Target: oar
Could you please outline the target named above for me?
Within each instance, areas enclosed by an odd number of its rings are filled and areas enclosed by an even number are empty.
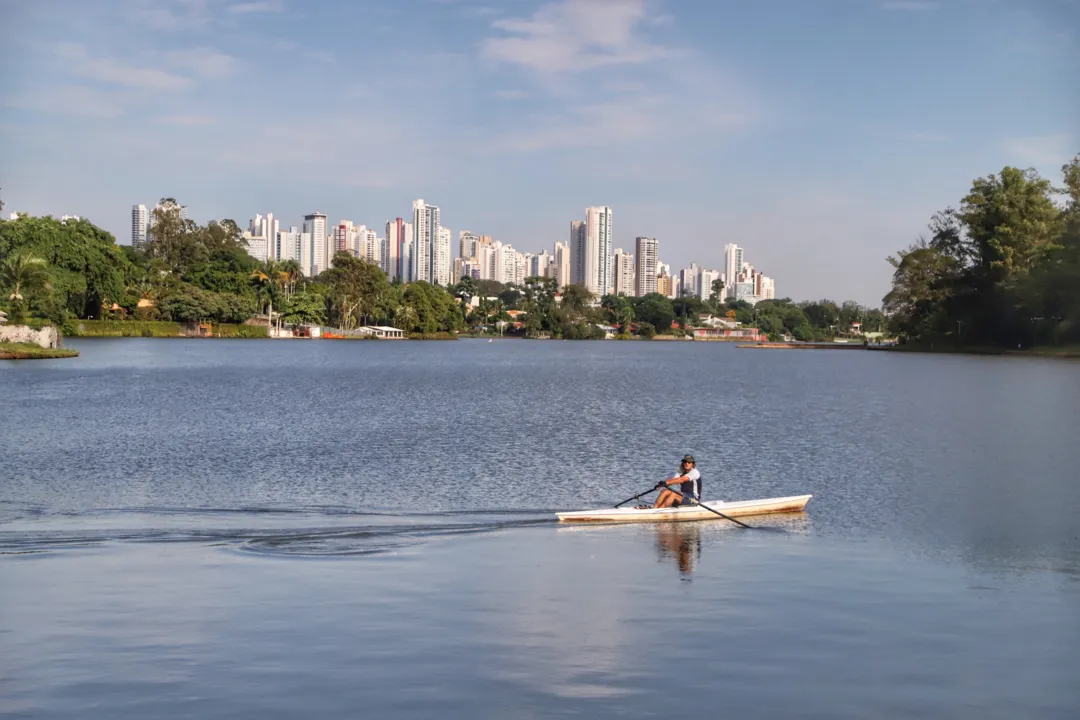
[[[733,522],[745,528],[752,529],[754,528],[732,517],[726,515],[700,502],[695,499],[691,498],[690,502],[698,506],[706,509],[718,515],[723,518]],[[685,496],[669,487],[668,488],[669,490],[685,500]]]
[[[615,505],[614,507],[617,508],[626,503],[640,498],[643,496],[655,491],[660,487],[655,485],[654,487],[648,490],[644,491],[625,500]]]

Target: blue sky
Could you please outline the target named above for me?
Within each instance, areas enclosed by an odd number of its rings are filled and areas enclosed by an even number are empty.
[[[375,2],[272,0],[37,0],[0,0],[0,184],[7,211],[83,215],[129,242],[131,205],[172,195],[190,207],[194,220],[231,217],[244,226],[257,213],[272,212],[290,226],[315,209],[379,229],[419,197],[440,206],[446,226],[486,233],[528,252],[552,247],[589,205],[612,205],[616,246],[631,248],[638,234],[659,238],[661,259],[676,269],[693,263],[721,268],[725,242],[738,242],[754,266],[776,278],[778,295],[801,299],[853,299],[876,307],[889,287],[887,256],[919,236],[933,211],[958,202],[974,179],[1010,165],[1033,167],[1059,183],[1061,166],[1080,150],[1080,7],[1076,0],[774,0],[755,3],[688,0],[403,0]]]

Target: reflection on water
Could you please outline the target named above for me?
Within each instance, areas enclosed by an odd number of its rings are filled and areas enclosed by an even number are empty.
[[[689,522],[658,523],[656,530],[656,546],[661,560],[673,559],[683,580],[690,581],[694,568],[695,561],[700,559],[702,550],[701,525],[699,521]]]

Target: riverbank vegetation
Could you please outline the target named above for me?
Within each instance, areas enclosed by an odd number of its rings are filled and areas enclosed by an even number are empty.
[[[689,296],[672,299],[657,293],[636,297],[608,295],[600,299],[578,284],[558,288],[553,277],[528,277],[519,285],[466,278],[445,287],[424,282],[391,282],[377,264],[340,252],[327,270],[314,278],[304,277],[297,262],[258,262],[248,255],[239,227],[230,219],[214,220],[202,226],[181,217],[175,200],[165,197],[153,212],[148,244],[142,250],[116,244],[113,237],[87,220],[21,216],[14,220],[0,220],[0,278],[11,322],[53,323],[69,336],[177,337],[185,325],[211,324],[214,336],[266,337],[267,324],[318,325],[349,331],[364,325],[393,325],[412,337],[438,338],[491,333],[538,338],[586,339],[616,337],[684,336],[712,315],[728,322],[758,326],[773,339],[824,340],[848,333],[856,321],[869,333],[885,328],[882,311],[851,302],[768,300],[752,305],[744,301],[722,301],[722,283],[705,299]]]
[[[956,208],[950,206],[931,217],[928,235],[888,259],[895,269],[891,290],[884,299],[884,308],[890,315],[890,326],[904,344],[926,349],[1000,349],[1059,348],[1080,343],[1080,154],[1062,168],[1065,186],[1059,189],[1033,171],[1005,166],[999,174],[978,178]]]
[[[28,343],[0,343],[0,359],[47,359],[76,357],[79,353],[75,350],[64,348],[43,348],[37,345]]]

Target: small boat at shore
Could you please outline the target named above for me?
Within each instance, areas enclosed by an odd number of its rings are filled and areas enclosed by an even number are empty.
[[[685,505],[672,508],[600,508],[593,510],[581,510],[556,513],[559,522],[660,522],[702,520],[722,520],[721,516],[711,511],[695,505]],[[801,512],[813,495],[804,495],[730,502],[720,501],[705,501],[702,505],[712,508],[730,517],[739,517],[780,513]]]

